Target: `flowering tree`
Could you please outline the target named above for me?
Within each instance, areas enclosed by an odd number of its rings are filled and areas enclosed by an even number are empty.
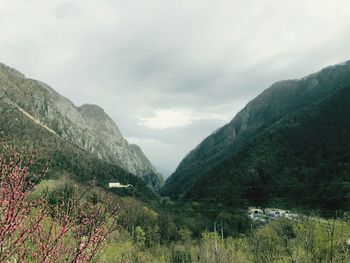
[[[91,202],[85,197],[89,189],[80,195],[73,193],[68,199],[60,196],[60,202],[53,207],[49,205],[46,198],[34,199],[30,196],[39,180],[46,174],[46,168],[42,174],[34,175],[30,173],[30,167],[33,163],[34,155],[25,161],[22,154],[4,143],[0,143],[1,152],[0,159],[0,262],[16,261],[21,262],[90,262],[97,254],[99,247],[109,233],[115,230],[118,211],[116,207],[112,208],[109,197],[103,197],[104,202]]]

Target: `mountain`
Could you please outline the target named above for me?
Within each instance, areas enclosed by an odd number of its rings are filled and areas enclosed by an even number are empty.
[[[99,106],[87,104],[77,108],[73,103],[55,91],[47,85],[39,81],[27,78],[21,73],[0,63],[0,100],[7,110],[22,114],[21,119],[25,118],[36,125],[35,129],[45,130],[46,134],[53,136],[59,141],[63,142],[79,149],[84,152],[88,153],[95,158],[119,167],[127,172],[143,179],[148,186],[157,189],[162,185],[162,177],[150,162],[139,147],[129,144],[123,137],[117,126],[109,116]],[[43,151],[47,151],[47,149],[41,149],[49,146],[41,147],[40,142],[43,139],[39,137],[33,132],[26,135],[28,140],[35,141],[36,146]],[[0,128],[4,133],[6,120],[2,116]],[[21,137],[17,136],[18,141]]]
[[[165,178],[169,177],[172,173],[171,171],[163,167],[156,166],[157,171],[159,171],[164,177]]]
[[[274,84],[253,100],[247,104],[245,108],[237,114],[232,121],[205,139],[193,150],[184,158],[175,171],[166,181],[161,191],[164,194],[176,198],[184,196],[190,196],[190,192],[203,183],[202,178],[206,179],[211,178],[210,182],[217,178],[216,174],[221,166],[225,164],[234,158],[239,158],[247,147],[255,147],[251,145],[256,138],[288,116],[297,112],[330,96],[345,88],[350,86],[350,61],[344,63],[329,67],[301,79],[281,81]],[[231,168],[223,169],[223,173],[228,173]],[[328,135],[334,137],[334,133]],[[299,145],[294,145],[294,147],[299,147]]]
[[[301,207],[319,209],[325,214],[334,210],[350,210],[350,85],[319,101],[288,115],[266,129],[252,140],[240,153],[219,163],[197,181],[185,195],[183,199],[220,203],[231,207],[254,206]]]

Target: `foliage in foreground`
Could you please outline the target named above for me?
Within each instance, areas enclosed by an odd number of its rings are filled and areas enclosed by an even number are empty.
[[[33,162],[33,156],[27,160],[13,148],[3,144],[3,153],[0,158],[0,262],[8,262],[12,261],[23,262],[90,262],[96,257],[98,250],[108,234],[114,229],[117,213],[117,209],[112,209],[104,203],[96,202],[87,198],[85,193],[78,195],[78,191],[62,192],[56,196],[56,202],[51,202],[44,196],[38,199],[32,198],[31,194],[35,188],[37,182],[45,173],[38,175],[30,174],[29,170]]]
[[[30,173],[31,159],[26,161],[19,153],[8,147],[0,159],[0,262],[96,262],[107,263],[111,262],[136,263],[209,263],[253,262],[257,263],[272,262],[334,262],[347,263],[350,256],[350,246],[345,242],[350,236],[350,227],[349,218],[327,220],[314,217],[303,217],[291,220],[282,218],[263,225],[250,224],[246,217],[233,211],[219,211],[195,202],[180,204],[171,203],[169,199],[163,199],[157,209],[151,208],[141,201],[130,197],[122,197],[114,196],[109,202],[103,190],[96,188],[86,188],[78,186],[71,179],[49,180],[40,180],[43,176]],[[213,220],[221,223],[225,233],[223,237],[213,230]],[[113,203],[120,203],[120,209],[115,211]],[[116,225],[120,226],[118,231],[113,231]]]
[[[295,262],[306,263],[323,262],[348,263],[350,256],[350,247],[346,242],[350,235],[350,223],[342,220],[322,220],[318,218],[306,217],[296,221],[281,218],[268,224],[255,228],[251,232],[244,236],[234,238],[230,237],[223,239],[216,232],[203,232],[201,238],[197,240],[189,239],[173,243],[148,247],[144,242],[140,242],[132,239],[128,233],[122,231],[109,239],[101,252],[101,262],[115,262],[115,260],[124,260],[124,262],[145,263],[234,263],[232,262],[243,263],[249,262],[258,263],[268,263]]]

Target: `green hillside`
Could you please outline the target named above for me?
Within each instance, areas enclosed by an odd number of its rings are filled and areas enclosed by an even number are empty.
[[[313,103],[316,103],[328,96],[333,94],[338,90],[350,86],[350,62],[348,62],[325,68],[314,74],[305,77],[301,79],[280,81],[274,84],[250,102],[234,117],[232,121],[221,128],[206,138],[182,160],[174,173],[166,180],[165,184],[161,190],[163,194],[176,198],[180,197],[191,189],[202,176],[206,174],[226,159],[239,155],[254,138],[279,121],[289,115]]]
[[[143,200],[148,201],[157,199],[157,195],[138,177],[128,172],[117,166],[97,158],[93,155],[63,140],[58,136],[32,121],[32,120],[21,112],[4,98],[0,100],[0,112],[1,116],[0,127],[0,138],[9,144],[23,150],[28,151],[35,149],[39,152],[39,158],[36,165],[38,169],[42,169],[50,159],[48,178],[58,178],[65,176],[86,184],[93,179],[96,179],[97,185],[102,187],[107,188],[109,182],[119,182],[135,186],[131,189],[112,190],[121,195],[127,195],[134,196]]]
[[[227,206],[242,206],[251,205],[289,207],[307,207],[318,208],[325,212],[329,210],[350,209],[350,87],[339,90],[334,94],[318,102],[305,107],[294,113],[288,115],[267,129],[251,141],[247,147],[238,155],[225,160],[206,173],[202,177],[190,190],[186,192],[185,199],[196,200],[207,202],[221,203]]]

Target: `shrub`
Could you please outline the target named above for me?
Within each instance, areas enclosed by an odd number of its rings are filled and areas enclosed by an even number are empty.
[[[50,206],[46,198],[29,198],[39,180],[46,174],[47,168],[38,176],[29,172],[36,155],[25,156],[4,143],[0,143],[1,153],[0,160],[0,262],[7,262],[11,261],[22,262],[86,262],[95,257],[101,244],[109,233],[116,228],[115,222],[118,212],[117,208],[108,207],[108,202],[91,204],[73,191],[65,191],[57,195],[57,199]]]

